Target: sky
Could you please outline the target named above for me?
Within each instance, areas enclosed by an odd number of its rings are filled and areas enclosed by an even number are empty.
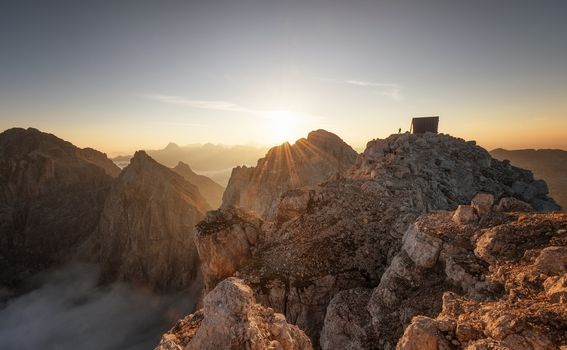
[[[305,136],[309,130],[321,128],[334,132],[354,147],[361,148],[370,140],[408,129],[412,116],[440,115],[440,131],[476,141],[486,148],[567,148],[567,0],[388,1],[258,0],[251,1],[88,0],[1,0],[0,5],[0,129],[31,126],[55,134],[82,147],[90,146],[113,155],[144,148],[162,148],[168,143],[275,144]]]

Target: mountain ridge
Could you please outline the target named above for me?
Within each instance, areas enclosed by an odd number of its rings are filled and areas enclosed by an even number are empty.
[[[537,178],[544,179],[549,186],[550,192],[562,207],[567,211],[567,151],[559,149],[529,149],[507,150],[500,147],[489,152],[496,158],[502,160],[509,160],[512,164],[532,171]]]
[[[203,268],[207,291],[214,290],[217,283],[230,276],[237,276],[253,289],[256,301],[283,314],[287,322],[297,326],[309,336],[314,348],[334,349],[338,340],[329,338],[337,329],[354,330],[348,337],[362,336],[354,322],[355,315],[344,317],[353,321],[328,332],[326,317],[333,300],[333,310],[350,310],[351,297],[372,295],[389,268],[394,269],[405,260],[395,259],[407,240],[412,226],[421,215],[437,211],[450,211],[453,216],[469,212],[472,225],[483,225],[484,215],[491,212],[494,200],[504,203],[520,203],[520,197],[529,202],[521,206],[553,211],[559,208],[547,194],[545,182],[533,179],[531,172],[494,159],[473,141],[467,141],[447,135],[426,133],[422,135],[400,134],[370,141],[351,169],[345,176],[329,179],[317,185],[292,189],[283,193],[277,204],[276,217],[260,219],[237,208],[224,208],[211,213],[197,225],[195,236]],[[406,315],[396,315],[396,329],[391,338],[377,337],[383,342],[372,345],[381,348],[393,348],[416,310]],[[436,261],[428,258],[430,250],[435,258],[437,251],[421,244],[419,249],[409,249],[426,268]],[[380,319],[373,313],[366,319],[380,325]],[[429,242],[427,237],[417,236],[412,242]],[[410,279],[405,285],[412,285],[412,270],[405,272]],[[365,310],[365,305],[352,307],[356,310]],[[353,339],[353,344],[366,341]],[[440,305],[438,299],[430,305]],[[239,259],[230,258],[236,253]]]
[[[237,167],[233,169],[231,176],[223,197],[222,208],[235,206],[250,210],[263,217],[272,217],[276,215],[275,204],[281,194],[287,190],[304,186],[314,185],[336,174],[344,174],[355,162],[357,153],[338,136],[324,130],[320,129],[310,132],[306,138],[300,138],[292,145],[287,142],[270,149],[263,158],[259,158],[255,167]]]

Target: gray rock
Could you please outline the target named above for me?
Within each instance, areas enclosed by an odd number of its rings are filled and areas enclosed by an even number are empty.
[[[402,248],[417,266],[425,268],[430,268],[434,266],[437,261],[441,249],[442,241],[439,239],[423,233],[419,231],[419,228],[414,225],[412,225],[403,237]]]
[[[468,205],[459,205],[453,215],[452,220],[456,223],[461,225],[465,225],[474,223],[478,221],[478,217],[473,207]]]
[[[484,193],[479,193],[475,195],[471,201],[471,205],[475,210],[478,216],[481,217],[485,216],[492,211],[492,207],[494,203],[494,197],[492,194]]]
[[[495,208],[495,211],[504,212],[514,212],[512,211],[521,212],[525,212],[534,211],[531,205],[516,198],[512,197],[505,197],[500,200],[498,204]]]

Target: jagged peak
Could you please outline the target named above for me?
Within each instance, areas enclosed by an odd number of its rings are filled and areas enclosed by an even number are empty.
[[[132,161],[137,162],[150,160],[154,161],[153,160],[144,150],[139,150],[135,152],[131,160]]]
[[[137,150],[134,154],[130,161],[129,165],[121,172],[123,173],[127,173],[131,171],[137,171],[135,172],[146,171],[161,171],[163,167],[163,169],[170,170],[170,169],[160,164],[156,161],[143,150]]]

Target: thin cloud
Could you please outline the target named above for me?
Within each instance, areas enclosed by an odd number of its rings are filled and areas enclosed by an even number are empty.
[[[324,79],[322,80],[327,81],[345,84],[360,87],[367,88],[371,89],[374,93],[391,99],[397,101],[401,101],[403,97],[402,94],[402,87],[400,84],[392,83],[382,83],[367,81],[352,79],[348,80]]]
[[[193,100],[178,96],[158,94],[153,94],[151,95],[144,95],[145,98],[164,103],[186,106],[199,109],[216,110],[218,111],[233,112],[255,114],[260,114],[264,112],[244,107],[232,102],[220,100]]]
[[[322,117],[306,113],[283,110],[265,110],[249,108],[240,105],[229,101],[219,100],[194,100],[179,96],[159,94],[150,94],[141,96],[144,98],[163,103],[178,105],[193,108],[229,112],[244,113],[260,117],[269,119],[274,117],[274,114],[283,113],[287,115],[292,116],[306,120],[323,120]]]

